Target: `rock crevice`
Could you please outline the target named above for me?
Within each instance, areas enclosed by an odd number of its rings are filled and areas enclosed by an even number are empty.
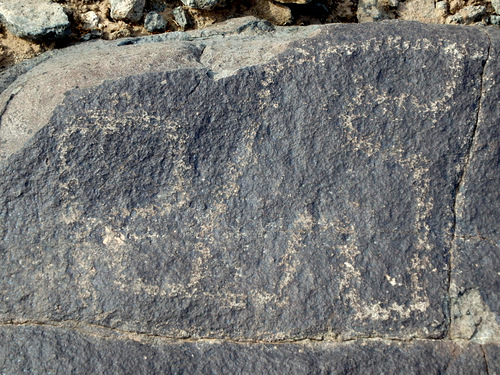
[[[450,244],[450,252],[448,270],[448,280],[449,310],[449,327],[451,327],[453,323],[453,319],[451,311],[452,301],[452,295],[451,291],[452,283],[453,261],[453,250],[457,236],[457,210],[459,210],[460,200],[460,195],[462,192],[463,186],[463,182],[467,176],[467,172],[470,160],[471,160],[480,119],[482,101],[483,99],[485,74],[489,60],[492,41],[488,33],[484,31],[484,33],[488,40],[488,44],[487,48],[486,57],[480,77],[480,82],[479,95],[476,114],[476,118],[473,126],[465,155],[463,166],[459,175],[457,184],[454,192],[453,211],[454,216],[452,230],[452,234]],[[447,336],[451,339],[451,329]]]

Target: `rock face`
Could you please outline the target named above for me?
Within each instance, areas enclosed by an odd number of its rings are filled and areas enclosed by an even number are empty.
[[[500,331],[498,323],[500,314],[500,277],[498,271],[500,267],[500,227],[498,221],[500,214],[500,192],[498,188],[500,184],[500,129],[498,125],[500,110],[496,99],[500,94],[500,88],[498,84],[500,80],[500,61],[499,57],[500,47],[500,33],[490,31],[489,35],[492,42],[483,79],[483,96],[478,116],[478,124],[474,131],[474,137],[467,158],[468,162],[457,188],[456,207],[456,223],[451,280],[451,288],[454,305],[460,306],[462,299],[476,299],[476,309],[483,311],[479,317],[460,313],[461,309],[455,311],[459,322],[465,323],[456,325],[456,335],[461,338],[487,340],[500,336]]]
[[[0,368],[10,373],[53,373],[54,369],[64,368],[64,373],[81,374],[111,373],[130,374],[210,374],[214,373],[231,374],[317,374],[321,373],[340,374],[404,373],[409,374],[488,374],[487,366],[480,348],[471,344],[462,346],[448,342],[436,343],[417,341],[409,343],[360,340],[354,343],[301,343],[297,344],[229,343],[218,341],[177,342],[166,339],[152,339],[141,341],[138,336],[134,340],[116,334],[103,332],[81,332],[55,327],[9,327],[0,329],[0,337],[7,346],[0,354]],[[32,348],[28,356],[24,355],[26,341]],[[492,362],[495,354],[493,347],[487,352]]]
[[[266,369],[281,373],[286,357],[296,374],[328,369],[334,373],[370,372],[409,373],[485,373],[497,362],[498,296],[498,146],[498,32],[404,22],[275,29],[257,20],[247,19],[198,33],[173,33],[153,38],[77,46],[47,59],[14,81],[0,96],[0,223],[0,337],[6,344],[3,372],[40,371],[36,366],[73,368],[85,374],[103,366],[111,372],[225,372],[232,367],[244,373]],[[466,337],[470,323],[488,321],[481,333]],[[467,256],[490,259],[476,266]],[[473,311],[473,319],[463,320],[460,312]],[[165,371],[156,366],[167,361],[173,366]],[[201,370],[200,358],[212,358],[210,362]],[[47,349],[27,350],[27,344]]]
[[[38,41],[64,37],[70,32],[70,24],[67,16],[60,5],[49,1],[27,0],[20,1],[14,0],[2,0],[0,3],[0,21],[8,28],[10,32],[19,37],[26,38]]]

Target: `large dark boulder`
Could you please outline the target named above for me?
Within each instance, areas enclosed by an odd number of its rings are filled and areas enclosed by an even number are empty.
[[[242,372],[261,371],[292,356],[299,367],[312,372],[311,363],[345,363],[335,373],[363,372],[381,372],[377,358],[388,360],[387,372],[432,373],[463,371],[449,360],[463,355],[472,372],[487,371],[482,342],[495,354],[498,328],[498,245],[498,114],[498,33],[469,28],[400,22],[365,25],[335,25],[275,30],[261,21],[246,19],[212,30],[114,42],[96,42],[59,52],[16,79],[0,96],[0,224],[0,332],[9,352],[32,364],[43,360],[44,353],[20,348],[47,344],[56,358],[50,368],[66,361],[65,348],[87,347],[84,354],[106,352],[101,362],[90,363],[119,373],[115,356],[129,359],[128,372],[142,371],[141,357],[172,358],[180,364],[188,354],[201,359],[212,349],[215,360],[205,369],[186,367],[186,372],[223,372],[228,361]],[[482,265],[484,273],[477,273],[464,254],[485,253],[493,260]],[[323,340],[323,345],[303,350],[296,340]],[[76,353],[71,366],[85,374],[84,359]],[[487,321],[480,334],[468,334],[472,323]],[[3,360],[7,372],[30,368]],[[94,330],[118,337],[103,341]],[[387,341],[418,340],[413,345]],[[357,354],[364,365],[349,362]],[[172,341],[150,344],[147,338]],[[161,372],[154,363],[146,372]],[[287,345],[256,344],[264,340]],[[355,338],[353,345],[336,343]],[[472,322],[463,317],[472,311]]]

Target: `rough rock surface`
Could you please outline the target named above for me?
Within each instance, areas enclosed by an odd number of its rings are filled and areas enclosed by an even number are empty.
[[[498,196],[498,116],[499,32],[455,26],[432,26],[411,22],[277,28],[257,19],[245,19],[194,33],[171,33],[148,38],[86,44],[58,52],[18,77],[0,94],[0,342],[6,343],[0,355],[2,372],[42,372],[64,367],[83,373],[104,367],[110,372],[162,372],[158,364],[172,363],[165,372],[226,372],[231,366],[244,373],[266,369],[279,374],[288,363],[295,372],[363,373],[491,373],[498,362]]]
[[[116,20],[124,20],[133,22],[137,22],[141,19],[143,15],[143,11],[145,4],[145,0],[110,0],[110,7],[111,5],[110,13],[111,17]]]
[[[12,374],[30,373],[45,374],[51,373],[92,374],[108,373],[113,374],[283,374],[424,374],[487,374],[488,367],[479,345],[447,342],[433,342],[417,340],[409,343],[378,340],[362,340],[346,343],[319,343],[311,342],[274,344],[258,343],[238,343],[215,340],[186,341],[163,339],[141,335],[130,336],[119,332],[96,330],[91,332],[55,327],[30,325],[17,327],[0,327],[0,338],[5,345],[0,353],[0,372]],[[494,360],[491,354],[496,354],[488,348],[489,359]],[[30,350],[26,350],[26,342],[30,342]]]
[[[60,5],[49,1],[40,0],[25,0],[21,1],[15,0],[2,0],[0,3],[0,21],[8,28],[10,32],[19,37],[37,40],[48,40],[63,37],[68,35],[70,30],[70,24],[67,16]]]
[[[498,0],[403,0],[320,0],[316,1],[302,0],[226,0],[175,0],[145,0],[144,5],[142,0],[113,0],[114,8],[111,13],[116,17],[110,17],[110,0],[53,0],[60,4],[71,21],[71,32],[63,44],[59,39],[56,44],[49,37],[35,42],[13,36],[0,22],[0,71],[20,61],[37,55],[45,51],[71,43],[86,41],[98,38],[109,40],[127,37],[137,37],[159,32],[157,28],[150,28],[145,16],[152,11],[160,13],[167,22],[166,32],[175,31],[183,31],[187,28],[200,29],[237,17],[252,16],[262,18],[276,25],[301,25],[378,21],[390,19],[411,20],[427,23],[456,24],[500,26],[499,4]],[[180,8],[189,21],[187,25],[179,10]],[[28,8],[28,13],[36,13]],[[18,1],[10,0],[14,2],[17,6]]]
[[[370,22],[386,20],[395,18],[394,10],[395,6],[384,0],[359,0],[358,5],[357,14],[357,18],[359,22]],[[395,4],[397,7],[397,2]]]
[[[498,323],[500,319],[500,227],[498,219],[500,215],[500,171],[500,128],[498,124],[500,109],[498,105],[500,74],[500,36],[498,32],[488,32],[491,42],[490,54],[483,78],[483,92],[477,124],[467,157],[468,163],[457,187],[455,236],[453,258],[451,291],[455,303],[460,304],[460,300],[474,298],[482,311],[464,327],[458,327],[462,338],[475,338],[486,341],[500,337],[500,331]],[[464,329],[471,334],[464,336]]]
[[[150,32],[163,32],[165,31],[167,27],[167,23],[163,16],[157,12],[151,12],[146,15],[145,20],[145,28]]]
[[[491,4],[494,9],[495,13],[500,14],[500,0],[491,0]]]
[[[176,23],[179,27],[183,30],[190,25],[190,23],[189,16],[183,7],[176,7],[173,11],[173,16]]]
[[[484,356],[487,367],[488,373],[490,375],[500,375],[500,346],[497,344],[487,344],[482,346],[484,352]]]

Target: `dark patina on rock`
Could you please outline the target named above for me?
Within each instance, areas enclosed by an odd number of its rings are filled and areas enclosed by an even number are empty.
[[[137,40],[81,46],[42,62],[8,87],[0,97],[3,113],[0,124],[0,265],[0,320],[12,331],[15,323],[58,324],[69,322],[178,339],[199,338],[246,341],[265,340],[341,340],[364,337],[402,339],[440,339],[450,334],[450,267],[460,262],[457,241],[461,241],[457,209],[475,150],[472,146],[482,127],[482,115],[478,117],[486,60],[492,53],[489,36],[479,29],[401,22],[366,25],[336,25],[270,30],[253,21],[238,26],[234,36],[223,31],[202,31],[200,35],[175,34],[158,43]],[[105,52],[107,64],[98,71],[92,63]],[[43,91],[47,82],[54,82],[55,90]],[[429,340],[422,345],[452,345]],[[457,256],[450,262],[452,245]]]
[[[0,338],[3,343],[8,343],[0,353],[0,370],[9,373],[60,373],[83,374],[117,373],[122,374],[229,374],[377,374],[381,373],[410,374],[488,374],[488,368],[479,345],[468,343],[456,343],[445,341],[416,340],[412,342],[396,342],[380,340],[360,340],[344,343],[320,343],[310,342],[274,344],[258,343],[239,343],[210,340],[186,342],[151,337],[125,336],[98,331],[91,332],[44,326],[24,326],[20,327],[0,327]],[[31,351],[26,350],[25,342],[30,342]]]
[[[0,307],[3,320],[29,319],[74,320],[165,335],[272,339],[332,335],[354,336],[361,335],[440,337],[445,333],[450,228],[453,221],[453,194],[476,119],[481,76],[487,50],[487,37],[479,31],[469,29],[458,35],[446,28],[434,29],[416,24],[399,23],[376,27],[319,27],[316,35],[293,42],[265,64],[244,67],[221,78],[209,67],[142,74],[104,82],[93,88],[68,90],[63,103],[55,108],[50,122],[4,162],[0,172],[2,208],[2,289],[6,291]]]
[[[478,114],[477,125],[467,158],[468,162],[461,179],[456,201],[456,224],[451,277],[452,317],[456,324],[452,328],[452,335],[458,338],[477,340],[481,342],[498,341],[500,334],[500,191],[500,107],[497,102],[500,95],[500,34],[496,32],[488,32],[491,42],[488,61],[483,74],[483,93]]]

